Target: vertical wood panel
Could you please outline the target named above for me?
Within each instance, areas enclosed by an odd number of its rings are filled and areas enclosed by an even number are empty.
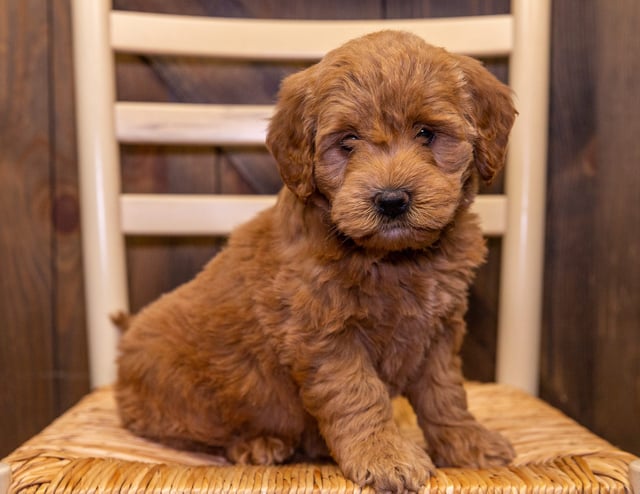
[[[598,24],[596,59],[597,66],[596,79],[597,86],[596,99],[598,186],[596,193],[598,208],[595,219],[596,271],[599,301],[597,315],[596,348],[593,371],[595,404],[594,411],[594,428],[616,443],[640,453],[640,140],[640,38],[637,33],[640,22],[640,3],[635,0],[622,0],[615,2],[596,0]]]
[[[47,5],[43,0],[6,0],[0,3],[0,155],[0,258],[2,263],[0,291],[0,380],[2,387],[0,394],[0,453],[4,453],[45,425],[53,415],[54,401],[52,370],[52,303],[53,283],[51,269],[52,234],[49,222],[50,209],[49,106],[49,55]]]
[[[596,316],[598,297],[593,266],[596,258],[593,223],[596,208],[595,193],[597,185],[595,146],[596,133],[595,110],[595,64],[593,58],[596,42],[593,34],[596,22],[594,2],[581,0],[568,0],[553,3],[552,22],[552,34],[550,112],[550,127],[548,175],[544,306],[541,369],[541,394],[547,400],[587,424],[591,423],[593,407],[593,387],[590,373],[593,366]]]
[[[467,331],[461,352],[464,374],[467,379],[490,382],[495,380],[498,311],[500,267],[501,261],[501,238],[491,238],[487,240],[488,252],[486,263],[480,267],[473,285],[470,290],[469,307],[466,317],[467,325]]]
[[[637,419],[640,408],[640,270],[640,200],[637,192],[640,185],[640,150],[638,143],[640,104],[640,65],[637,54],[640,47],[637,29],[640,18],[640,4],[633,1],[615,2],[574,0],[553,3],[550,135],[544,321],[541,386],[542,397],[614,443],[635,453],[640,453],[640,424]]]
[[[69,0],[50,0],[50,72],[52,123],[50,134],[52,169],[51,191],[53,196],[52,212],[53,240],[52,263],[53,279],[53,320],[55,335],[54,359],[56,387],[56,413],[62,412],[77,402],[89,389],[89,380],[83,284],[78,178],[74,112],[73,72],[70,8]]]

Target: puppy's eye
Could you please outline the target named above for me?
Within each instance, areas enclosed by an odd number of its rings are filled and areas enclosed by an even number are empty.
[[[354,143],[360,139],[357,135],[353,134],[348,134],[341,139],[339,143],[341,149],[344,151],[349,153],[349,152],[353,151],[354,147]]]
[[[421,127],[416,136],[416,138],[421,140],[423,144],[424,145],[428,146],[428,145],[432,144],[436,136],[435,132],[425,127]]]

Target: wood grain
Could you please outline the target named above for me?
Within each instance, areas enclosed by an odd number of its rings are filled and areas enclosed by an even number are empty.
[[[0,250],[1,269],[0,296],[0,380],[2,384],[0,395],[0,456],[45,425],[53,417],[54,409],[52,312],[53,308],[52,296],[54,285],[51,269],[52,234],[50,222],[51,204],[51,178],[49,141],[50,123],[50,104],[48,88],[49,64],[49,49],[47,8],[41,0],[9,0],[0,3],[0,72],[2,79],[0,92]]]
[[[87,348],[82,268],[79,195],[75,132],[74,109],[73,76],[73,61],[69,55],[72,49],[70,18],[70,6],[68,0],[52,0],[49,7],[50,51],[51,76],[49,80],[51,99],[50,157],[52,170],[51,190],[52,198],[52,226],[53,230],[52,273],[54,280],[52,298],[55,347],[53,356],[55,369],[56,397],[55,405],[56,415],[76,403],[89,389]]]
[[[591,423],[593,407],[593,390],[590,372],[594,358],[597,302],[598,294],[593,268],[596,254],[593,241],[593,224],[596,206],[595,197],[597,185],[595,146],[596,133],[595,108],[595,65],[591,55],[595,49],[596,40],[592,35],[596,20],[593,2],[571,1],[553,3],[550,111],[550,127],[547,200],[546,250],[542,353],[541,360],[541,390],[542,396],[574,417],[580,417],[584,423]]]
[[[596,314],[597,328],[594,335],[596,341],[593,365],[594,408],[593,427],[614,442],[635,451],[640,451],[640,187],[640,91],[640,38],[637,33],[640,22],[640,3],[634,0],[621,0],[614,5],[603,0],[596,0],[596,13],[598,23],[596,61],[596,78],[597,172],[598,180],[594,243],[597,255],[595,265],[599,301]]]

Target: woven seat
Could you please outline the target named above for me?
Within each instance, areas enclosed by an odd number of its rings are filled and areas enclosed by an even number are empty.
[[[108,492],[117,493],[144,492],[241,492],[302,493],[306,492],[349,493],[362,490],[343,476],[335,464],[294,464],[266,467],[231,465],[222,457],[176,450],[135,436],[120,426],[112,389],[105,387],[93,392],[47,428],[3,460],[12,465],[14,493]],[[467,387],[471,409],[478,419],[490,428],[500,431],[512,441],[517,453],[514,463],[507,467],[482,470],[464,469],[439,469],[426,486],[426,493],[481,492],[557,493],[561,492],[628,493],[631,489],[629,482],[629,464],[637,458],[612,446],[540,400],[506,385],[469,383]],[[408,440],[424,441],[407,401],[395,400],[396,421]]]
[[[324,21],[315,22],[261,21],[112,12],[109,0],[73,0],[83,244],[92,385],[98,388],[39,434],[25,443],[0,462],[0,494],[4,493],[11,477],[10,493],[71,492],[158,492],[283,493],[324,492],[349,493],[363,490],[345,478],[335,464],[292,463],[284,466],[262,467],[230,465],[223,457],[175,450],[133,435],[120,426],[110,383],[114,382],[117,333],[108,315],[128,308],[123,235],[201,235],[222,234],[274,201],[272,197],[241,196],[225,197],[122,194],[117,142],[168,143],[221,146],[262,144],[271,107],[252,105],[191,105],[115,102],[113,52],[197,56],[223,59],[311,61],[348,39],[367,31],[389,28],[409,30],[451,50],[477,56],[509,56],[509,81],[517,96],[519,116],[511,136],[504,193],[479,196],[475,206],[487,235],[502,236],[502,268],[496,373],[498,384],[467,384],[471,412],[489,428],[499,431],[512,442],[518,455],[510,466],[485,470],[439,469],[426,486],[424,491],[450,494],[501,493],[639,493],[640,459],[619,450],[520,388],[536,394],[540,329],[546,140],[547,132],[546,109],[549,0],[512,0],[512,14],[458,19],[414,19],[358,22]],[[407,440],[425,441],[407,401],[394,402],[396,417]]]

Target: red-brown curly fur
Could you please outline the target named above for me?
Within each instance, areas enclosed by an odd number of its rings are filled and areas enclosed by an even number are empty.
[[[348,478],[380,490],[418,490],[436,465],[484,467],[508,462],[514,453],[505,439],[482,426],[468,413],[458,352],[465,332],[464,319],[468,287],[486,252],[477,219],[469,209],[480,179],[490,181],[503,165],[507,139],[515,114],[509,91],[473,59],[450,54],[406,33],[386,31],[355,39],[327,55],[320,63],[285,79],[267,140],[285,183],[276,204],[233,232],[228,245],[195,279],[166,295],[134,317],[120,344],[117,398],[123,423],[138,434],[173,444],[221,448],[232,461],[261,464],[286,461],[297,451],[314,458],[330,453]],[[392,419],[390,396],[405,394],[414,408],[428,445],[428,452],[401,438]]]

